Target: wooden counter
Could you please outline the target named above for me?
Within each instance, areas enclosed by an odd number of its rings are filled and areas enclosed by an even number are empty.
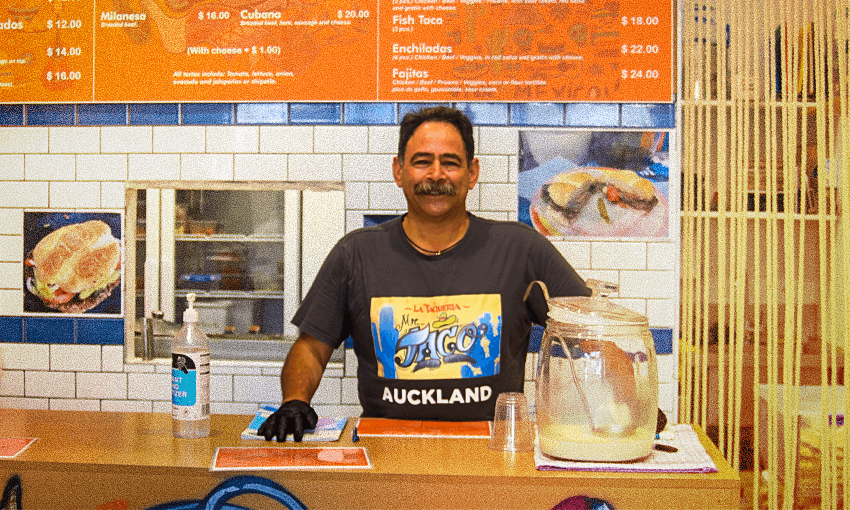
[[[30,510],[94,510],[108,501],[123,500],[134,510],[171,501],[202,498],[218,483],[237,474],[252,474],[273,479],[295,494],[310,510],[331,509],[397,510],[478,509],[549,509],[569,496],[582,495],[608,500],[617,510],[640,509],[739,509],[740,483],[738,476],[701,431],[697,431],[720,472],[709,474],[649,474],[536,470],[532,453],[504,454],[488,450],[486,439],[365,438],[352,444],[351,430],[356,419],[349,420],[341,440],[333,443],[302,443],[306,445],[364,446],[372,462],[372,469],[226,472],[208,470],[218,446],[263,446],[279,444],[240,439],[240,434],[251,418],[243,415],[213,415],[211,436],[203,439],[173,439],[169,414],[50,411],[0,409],[0,437],[38,437],[37,441],[14,459],[0,459],[0,479],[3,485],[12,474],[20,474],[23,488],[23,508]],[[230,501],[251,508],[279,508],[267,498]]]

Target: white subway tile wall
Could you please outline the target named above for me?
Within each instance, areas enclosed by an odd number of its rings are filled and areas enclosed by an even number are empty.
[[[0,127],[0,316],[19,316],[22,308],[22,229],[24,209],[123,209],[125,180],[328,180],[345,182],[346,231],[362,226],[366,214],[397,214],[407,209],[404,197],[392,178],[391,163],[397,151],[397,126],[286,126],[196,126]],[[0,338],[0,407],[159,412],[170,412],[169,366],[125,362],[122,345],[36,344]],[[651,327],[673,328],[677,322],[677,290],[674,268],[679,261],[675,238],[658,240],[614,241],[557,239],[553,242],[583,277],[613,281],[621,286],[616,302],[648,316]],[[469,209],[485,218],[516,219],[517,213],[518,127],[483,127],[475,128],[477,152],[483,166],[479,183],[467,200]],[[280,402],[279,363],[215,363],[211,386],[213,413],[253,414],[261,403]],[[359,415],[356,375],[357,358],[348,350],[343,364],[329,368],[313,401],[320,414]],[[672,354],[660,355],[661,408],[675,421],[677,402],[677,345],[674,341]],[[533,381],[537,355],[531,354],[526,365],[528,395],[533,404]]]

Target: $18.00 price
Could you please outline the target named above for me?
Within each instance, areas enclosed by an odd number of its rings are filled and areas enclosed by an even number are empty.
[[[624,26],[632,25],[635,26],[658,26],[660,22],[659,17],[655,16],[622,16],[621,20],[621,24]]]

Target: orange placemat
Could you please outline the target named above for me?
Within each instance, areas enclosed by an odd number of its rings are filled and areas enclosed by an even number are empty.
[[[0,437],[0,458],[8,459],[16,457],[19,454],[32,444],[37,438],[6,438]]]
[[[482,438],[490,438],[490,422],[484,421],[461,422],[428,421],[406,420],[397,420],[381,418],[360,418],[356,427],[356,434],[361,437],[366,436],[433,437]]]
[[[211,471],[238,470],[293,470],[335,468],[370,468],[371,464],[365,449],[360,447],[329,447],[325,448],[303,447],[222,447],[217,449],[211,467]]]

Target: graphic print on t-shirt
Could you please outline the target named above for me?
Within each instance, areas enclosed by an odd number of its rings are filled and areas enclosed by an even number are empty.
[[[426,297],[376,297],[371,300],[371,324],[377,359],[378,376],[390,379],[459,379],[489,376],[499,373],[501,326],[501,296],[496,294]]]

